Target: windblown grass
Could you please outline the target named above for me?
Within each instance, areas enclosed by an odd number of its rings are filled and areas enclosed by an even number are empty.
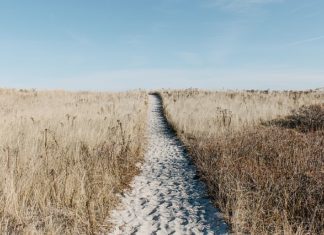
[[[270,92],[266,91],[226,92],[211,92],[192,90],[162,92],[165,110],[168,118],[188,148],[198,169],[200,176],[206,183],[216,205],[221,209],[231,226],[234,233],[242,234],[324,234],[324,125],[323,112],[324,94],[319,92]]]
[[[0,114],[1,118],[0,133],[0,233],[11,234],[23,233],[36,234],[91,234],[107,229],[107,217],[110,211],[118,202],[116,194],[122,191],[138,170],[134,165],[141,159],[145,142],[144,137],[147,106],[147,99],[145,92],[110,93],[91,93],[87,92],[71,93],[60,91],[49,91],[43,92],[27,90],[11,90],[1,89],[0,94]]]

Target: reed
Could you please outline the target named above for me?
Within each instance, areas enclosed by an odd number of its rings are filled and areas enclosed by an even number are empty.
[[[110,93],[82,92],[72,93],[61,91],[16,90],[0,89],[0,114],[1,118],[0,133],[0,234],[95,234],[108,229],[107,219],[110,210],[118,204],[118,199],[116,195],[126,188],[131,179],[138,171],[135,164],[142,159],[145,143],[144,134],[146,127],[147,105],[147,94],[139,91],[120,93]]]

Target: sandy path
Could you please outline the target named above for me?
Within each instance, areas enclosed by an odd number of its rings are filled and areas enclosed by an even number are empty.
[[[126,192],[122,199],[122,206],[119,210],[113,211],[111,220],[116,226],[112,234],[138,234],[142,235],[153,234],[226,234],[227,230],[227,226],[218,216],[218,212],[207,197],[204,185],[197,179],[194,166],[189,161],[180,143],[171,131],[162,113],[162,108],[161,101],[158,97],[151,95],[150,100],[149,125],[149,147],[145,157],[145,162],[141,167],[142,173],[135,178],[132,184],[132,191]]]

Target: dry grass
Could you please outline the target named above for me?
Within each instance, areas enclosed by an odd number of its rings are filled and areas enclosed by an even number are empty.
[[[0,114],[1,118],[0,133],[0,234],[93,234],[106,229],[108,212],[118,203],[116,194],[125,188],[132,177],[139,170],[134,166],[141,158],[145,142],[144,137],[147,103],[146,93],[142,92],[114,93],[91,93],[87,92],[71,93],[59,91],[44,92],[32,91],[21,91],[1,89],[0,94]]]
[[[269,120],[287,115],[292,111],[304,105],[310,105],[319,103],[320,101],[324,102],[323,93],[315,92],[270,92],[266,91],[232,92],[213,92],[194,90],[187,90],[185,91],[177,91],[169,92],[167,91],[162,93],[165,103],[166,111],[172,122],[177,125],[178,129],[188,134],[192,134],[197,137],[217,134],[222,135],[230,131],[240,130],[245,127],[258,125],[260,122]]]
[[[324,234],[324,155],[323,106],[315,104],[324,104],[324,94],[319,92],[258,92],[254,91],[244,92],[211,92],[192,90],[186,91],[162,92],[166,114],[168,118],[188,148],[199,171],[201,178],[207,183],[209,191],[215,202],[221,209],[232,227],[234,234]],[[260,123],[275,124],[265,126]]]
[[[324,104],[316,104],[318,105],[303,106],[297,110],[293,110],[292,114],[284,118],[278,119],[273,120],[265,124],[275,125],[287,128],[293,129],[297,129],[300,131],[304,132],[308,132],[324,130]]]

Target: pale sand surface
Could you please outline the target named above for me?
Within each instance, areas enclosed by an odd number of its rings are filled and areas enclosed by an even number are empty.
[[[198,179],[195,168],[191,163],[181,144],[170,129],[163,115],[161,100],[154,95],[150,95],[150,102],[148,140],[148,150],[145,156],[145,160],[141,168],[141,174],[134,179],[131,186],[133,188],[122,196],[120,207],[112,213],[111,222],[115,224],[112,234],[124,235],[133,234],[145,235],[152,234],[227,234],[228,229],[226,224],[220,217],[218,210],[213,206],[207,195],[205,186]]]

